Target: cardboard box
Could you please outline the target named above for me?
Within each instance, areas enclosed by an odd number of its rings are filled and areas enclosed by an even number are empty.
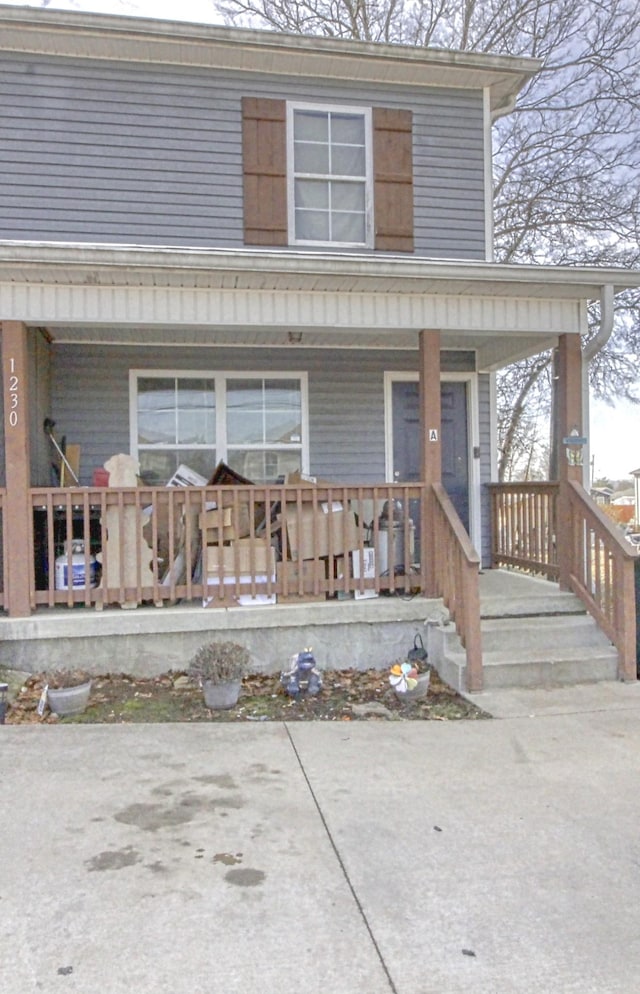
[[[232,574],[249,574],[253,573],[264,574],[275,572],[275,551],[265,539],[253,538],[255,539],[240,539],[227,546],[212,545],[205,547],[203,551],[204,561],[204,572],[208,575],[218,576],[220,572]]]
[[[326,564],[324,560],[310,559],[309,560],[285,561],[276,564],[276,574],[279,584],[287,583],[287,593],[279,593],[280,601],[305,601],[310,602],[323,601],[327,598],[325,592],[314,593],[314,574],[317,569],[321,583],[326,577]],[[300,577],[302,588],[302,593],[300,593]]]
[[[358,534],[355,514],[350,511],[329,511],[325,512],[321,509],[315,510],[310,507],[299,511],[293,510],[286,515],[286,534],[290,557],[294,560],[300,559],[304,560],[325,557],[331,555],[341,555],[358,544]]]
[[[199,514],[199,525],[203,535],[203,545],[213,544],[221,540],[225,542],[243,538],[249,535],[251,530],[250,525],[249,507],[247,502],[241,502],[238,507],[228,506],[225,498],[222,508],[211,509]]]
[[[253,595],[248,592],[232,596],[240,606],[264,606],[276,604],[276,594],[260,593]],[[268,580],[268,575],[255,575],[255,579],[246,575],[242,575],[238,577],[229,575],[224,577],[223,581],[224,585],[251,584],[253,579],[256,584],[266,584]],[[212,595],[205,590],[205,595],[203,599],[203,607],[208,607],[224,604],[216,595]],[[207,577],[207,588],[210,590],[219,586],[220,581],[219,577]],[[274,573],[270,578],[275,587],[276,578]]]
[[[218,529],[232,526],[232,509],[229,507],[218,509],[209,509],[199,515],[199,525],[202,530],[214,529]]]
[[[375,579],[376,574],[375,553],[375,549],[371,548],[364,548],[362,551],[358,550],[351,551],[351,574],[355,582],[361,578],[365,579]],[[354,596],[356,600],[373,598],[378,597],[378,592],[372,589],[365,590],[361,591],[357,589],[357,584],[354,582]]]
[[[220,529],[216,528],[212,528],[202,531],[202,545],[205,547],[219,545],[220,542],[229,543],[234,541],[238,536],[235,528],[230,527]]]

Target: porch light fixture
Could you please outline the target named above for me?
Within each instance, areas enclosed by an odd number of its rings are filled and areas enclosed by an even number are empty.
[[[578,427],[574,426],[569,435],[562,440],[566,448],[566,454],[569,465],[576,466],[583,466],[583,448],[587,443],[587,438],[579,435]]]

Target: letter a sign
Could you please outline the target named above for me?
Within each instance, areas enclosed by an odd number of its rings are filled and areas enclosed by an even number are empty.
[[[429,441],[432,442],[437,442],[438,440],[438,433],[437,429],[430,429],[429,432]]]

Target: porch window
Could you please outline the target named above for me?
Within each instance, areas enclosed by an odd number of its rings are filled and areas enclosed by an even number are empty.
[[[289,105],[288,131],[289,135],[289,212],[290,241],[295,244],[333,244],[368,247],[371,243],[372,224],[371,113],[369,109],[336,108],[328,109],[305,105]]]
[[[141,476],[148,484],[164,484],[172,477],[181,462],[207,478],[216,462],[216,402],[215,379],[189,374],[178,377],[140,375],[136,381],[137,440],[136,444]]]
[[[142,371],[131,371],[132,451],[139,459],[141,476],[148,484],[163,485],[171,478],[180,464],[185,464],[208,479],[219,460],[223,460],[240,474],[257,483],[273,482],[295,469],[306,469],[306,376],[302,374],[285,374],[269,377],[256,374],[217,373],[204,376],[200,373],[186,372],[175,375]]]

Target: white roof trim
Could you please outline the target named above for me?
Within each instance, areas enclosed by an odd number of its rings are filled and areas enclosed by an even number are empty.
[[[173,288],[360,292],[478,296],[526,297],[543,299],[598,300],[603,286],[612,286],[615,293],[640,287],[640,271],[617,268],[510,265],[477,261],[433,260],[407,256],[252,249],[209,249],[44,242],[0,241],[0,283],[10,283]]]
[[[224,68],[241,71],[350,80],[366,80],[382,84],[490,89],[492,110],[497,111],[508,106],[527,80],[541,68],[541,61],[533,59],[306,36],[290,35],[273,32],[132,17],[14,7],[0,6],[0,49],[22,53]]]

